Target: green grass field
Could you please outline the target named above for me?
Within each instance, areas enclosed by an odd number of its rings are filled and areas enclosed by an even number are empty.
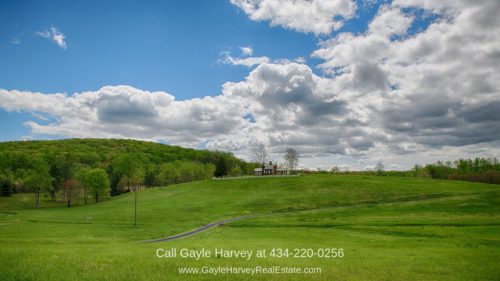
[[[0,198],[0,280],[352,280],[500,280],[500,186],[465,182],[391,177],[328,175],[314,175],[297,177],[209,180],[148,190],[139,193],[139,221],[137,229],[133,227],[133,194],[124,195],[99,203],[69,208],[44,200],[41,209],[33,209],[32,194],[18,194],[9,198]],[[248,261],[241,258],[206,258],[198,260],[156,257],[156,248],[212,249],[217,248],[238,249],[307,248],[343,248],[343,258],[253,258]],[[322,273],[308,274],[260,274],[253,276],[242,274],[209,275],[205,274],[179,274],[178,268],[212,266],[269,267],[274,265],[296,267],[320,267]],[[177,234],[196,228],[211,222],[248,214],[255,214],[254,218],[237,221],[179,240],[147,244],[140,241]]]

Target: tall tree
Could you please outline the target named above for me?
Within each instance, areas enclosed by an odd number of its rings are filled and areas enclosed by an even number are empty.
[[[143,169],[138,168],[134,171],[130,180],[130,183],[133,189],[134,193],[134,227],[138,226],[137,225],[137,193],[140,187],[144,182],[144,176],[145,174]]]
[[[268,146],[263,143],[260,143],[253,145],[250,150],[252,156],[254,161],[262,166],[266,163],[268,155],[269,150],[269,146]]]
[[[30,190],[34,192],[35,196],[35,208],[40,208],[40,194],[42,190],[50,190],[52,187],[53,178],[51,176],[49,172],[49,167],[44,160],[37,158],[33,158],[31,164],[32,168],[26,171],[24,179],[25,184]]]
[[[88,185],[86,181],[86,176],[89,170],[88,168],[79,168],[75,173],[75,178],[78,183],[79,183],[80,187],[83,191],[84,204],[86,205],[88,200]]]
[[[70,154],[66,153],[51,155],[49,160],[50,164],[50,173],[54,178],[53,185],[50,191],[52,201],[55,201],[57,192],[62,188],[65,188],[64,185],[66,181],[73,178],[74,168],[75,163],[72,159]]]
[[[175,162],[169,162],[171,163],[166,163],[161,165],[159,169],[159,173],[158,177],[160,186],[168,185],[178,183],[179,179],[180,176],[179,171]]]
[[[377,174],[381,175],[382,173],[383,175],[384,170],[384,166],[382,162],[380,160],[376,165],[375,170],[376,168]]]
[[[158,166],[154,164],[150,163],[145,171],[144,183],[147,187],[151,187],[155,185],[156,183],[158,171]]]
[[[224,162],[222,158],[216,162],[216,168],[214,174],[217,177],[222,177],[227,174],[228,170],[228,169],[225,162]]]
[[[129,179],[125,174],[120,180],[116,186],[119,193],[124,193],[127,189],[129,185],[130,180]]]
[[[99,198],[108,196],[110,191],[110,187],[109,180],[108,176],[104,170],[99,168],[95,168],[90,170],[86,173],[84,182],[87,186],[90,193],[92,193],[97,203]]]
[[[295,149],[291,148],[287,148],[285,154],[284,158],[288,167],[290,170],[294,170],[297,167],[299,159],[299,155],[297,151]]]
[[[130,180],[137,169],[141,168],[141,164],[135,156],[131,154],[124,154],[117,157],[113,163],[113,173],[121,180],[125,175],[128,180],[126,183],[127,191],[131,191],[131,184]]]

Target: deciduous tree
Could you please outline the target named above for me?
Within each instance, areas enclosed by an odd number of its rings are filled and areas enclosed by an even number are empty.
[[[26,171],[24,179],[25,184],[30,190],[34,192],[35,196],[35,208],[40,208],[40,194],[42,190],[49,190],[52,186],[53,179],[49,172],[49,167],[43,159],[33,158],[31,164],[32,168]]]
[[[78,183],[79,183],[80,187],[83,192],[84,203],[85,205],[87,204],[88,196],[88,185],[86,181],[86,176],[89,170],[88,168],[79,168],[75,173],[75,178]]]
[[[376,165],[375,170],[376,168],[377,174],[382,175],[384,171],[384,166],[382,162],[380,160]]]
[[[109,179],[105,171],[99,168],[95,168],[90,170],[86,173],[84,183],[87,187],[89,191],[94,197],[97,203],[99,198],[108,196],[110,191]]]
[[[262,166],[266,163],[268,155],[269,150],[269,146],[268,146],[263,143],[260,143],[253,145],[250,150],[252,156],[254,161]]]
[[[284,158],[288,167],[290,170],[294,170],[297,167],[299,159],[299,154],[295,149],[291,148],[287,148],[285,154]]]
[[[128,179],[128,183],[126,181],[127,191],[131,191],[131,185],[130,181],[133,175],[137,169],[141,168],[141,164],[138,159],[131,154],[125,154],[117,157],[113,163],[113,173],[121,180],[123,179],[123,175],[127,177],[124,179]]]

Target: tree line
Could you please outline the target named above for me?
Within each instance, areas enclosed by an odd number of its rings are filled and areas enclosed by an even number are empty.
[[[476,158],[474,159],[461,159],[454,161],[438,161],[434,164],[428,164],[423,166],[419,165],[415,165],[412,171],[416,177],[426,177],[438,179],[444,179],[461,180],[487,183],[500,184],[500,164],[497,158]]]
[[[411,170],[397,171],[385,171],[382,162],[377,163],[374,170],[370,171],[351,171],[345,170],[341,171],[338,167],[334,167],[330,170],[314,171],[301,171],[304,173],[316,173],[325,174],[327,173],[353,175],[370,175],[391,176],[414,177],[440,179],[458,180],[496,184],[500,184],[500,164],[498,158],[483,158],[479,157],[472,159],[461,159],[454,161],[437,161],[436,163],[423,165],[415,165]]]
[[[253,172],[254,164],[247,163],[226,152],[188,149],[180,147],[132,140],[88,139],[71,139],[67,140],[47,141],[9,142],[0,143],[0,191],[5,197],[16,192],[34,192],[35,207],[40,207],[40,194],[48,194],[52,200],[64,201],[68,207],[75,204],[86,203],[91,198],[97,201],[107,197],[133,191],[145,187],[161,186],[210,178],[214,176],[249,174]]]

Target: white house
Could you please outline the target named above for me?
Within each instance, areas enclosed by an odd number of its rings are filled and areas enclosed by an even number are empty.
[[[270,164],[265,164],[264,167],[263,174],[268,175],[276,174],[275,173],[275,169],[276,165],[272,165],[274,164],[271,162],[268,163]]]

